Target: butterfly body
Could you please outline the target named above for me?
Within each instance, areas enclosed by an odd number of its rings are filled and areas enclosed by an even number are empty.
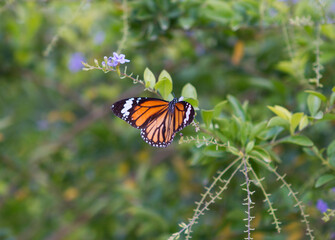
[[[151,98],[134,97],[132,98],[124,99],[117,102],[110,107],[114,114],[136,128],[141,129],[141,137],[149,144],[155,147],[167,147],[172,141],[175,135],[175,133],[181,130],[192,122],[194,118],[194,110],[191,104],[184,101],[179,101],[176,97],[170,102],[161,99]]]

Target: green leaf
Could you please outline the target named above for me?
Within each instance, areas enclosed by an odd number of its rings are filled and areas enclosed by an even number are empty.
[[[170,95],[172,91],[172,81],[171,77],[167,71],[163,70],[159,76],[158,81],[155,85],[154,88],[159,91],[163,98],[167,100],[171,99],[170,98]]]
[[[273,126],[275,127],[268,128],[266,132],[265,133],[264,139],[271,139],[277,137],[282,131],[283,133],[284,128],[280,126]]]
[[[274,116],[276,117],[272,117],[269,121],[267,125],[269,127],[271,127],[280,126],[288,129],[290,125],[288,120],[282,118],[278,116]]]
[[[335,167],[335,154],[330,156],[329,155],[328,160],[331,166]]]
[[[322,111],[318,111],[320,112],[317,112],[315,116],[313,116],[314,119],[321,120],[322,119],[324,115]]]
[[[155,87],[156,79],[154,75],[149,68],[146,68],[144,72],[144,76],[145,86],[147,88],[153,88]]]
[[[267,122],[266,121],[262,121],[264,122],[261,122],[253,126],[251,130],[250,137],[252,139],[253,139],[260,136],[261,135],[266,131],[267,126]]]
[[[294,75],[294,70],[293,70],[291,61],[282,61],[278,63],[276,67],[278,70],[288,73],[292,75]]]
[[[296,136],[292,136],[285,138],[279,142],[286,143],[284,142],[296,144],[298,145],[310,147],[314,145],[312,141],[307,137],[302,135],[298,135]]]
[[[326,113],[322,119],[319,121],[331,121],[335,120],[335,114],[330,113]]]
[[[333,166],[335,167],[335,140],[333,140],[329,145],[327,148],[327,155],[329,159],[329,163]]]
[[[333,86],[332,91],[335,92],[335,87],[334,88]]]
[[[318,156],[311,150],[312,149],[308,147],[304,147],[303,150],[306,154],[310,156],[314,157]]]
[[[197,100],[197,93],[196,89],[192,84],[188,83],[183,87],[181,95],[185,98],[192,98],[196,100]]]
[[[271,158],[268,152],[263,148],[256,146],[249,154],[250,157],[257,159],[262,160],[268,163],[269,162],[271,162]]]
[[[213,108],[214,112],[214,117],[219,117],[220,114],[225,104],[227,104],[227,102],[229,101],[225,100],[223,101],[222,101],[215,105],[214,110]]]
[[[171,93],[172,89],[172,85],[171,81],[167,80],[169,79],[164,78],[162,79],[156,83],[154,88],[159,91],[163,98],[165,99],[169,98],[168,97]]]
[[[223,24],[227,24],[232,18],[234,16],[234,12],[232,8],[231,4],[228,3],[223,1],[215,0],[209,0],[200,9],[200,14],[204,17],[209,19],[212,21]]]
[[[199,102],[198,104],[198,100],[191,98],[187,98],[183,100],[191,104],[195,109],[199,109],[198,106]]]
[[[327,38],[334,39],[335,39],[335,30],[332,24],[324,24],[321,26],[321,30],[322,34],[324,34]]]
[[[327,154],[328,156],[333,155],[335,154],[335,140],[333,140],[329,145],[327,149]]]
[[[166,78],[171,81],[171,85],[172,83],[172,79],[169,73],[165,70],[163,70],[160,74],[158,78],[158,82],[159,81],[165,78]]]
[[[300,131],[306,127],[307,125],[308,127],[308,117],[305,115],[304,115],[301,120],[299,124],[299,131]]]
[[[239,117],[244,121],[246,120],[246,115],[244,109],[243,109],[241,104],[240,103],[236,98],[231,95],[228,95],[227,98],[233,109],[235,115]]]
[[[245,150],[246,152],[247,153],[248,153],[254,148],[255,142],[253,141],[252,141],[248,142],[248,143]]]
[[[316,189],[317,188],[335,179],[335,175],[329,174],[325,174],[327,175],[324,175],[318,178],[318,179],[315,184]]]
[[[236,148],[232,146],[228,145],[227,147],[227,151],[232,153],[233,154],[237,156],[240,156],[241,154],[241,152]]]
[[[317,113],[321,105],[321,99],[318,97],[314,95],[310,94],[307,99],[307,103],[309,111],[311,115],[311,116],[315,116]]]
[[[171,101],[175,98],[174,97],[171,93],[165,98],[166,99],[164,100]]]
[[[292,59],[293,60],[287,61],[282,61],[277,64],[276,68],[281,71],[285,72],[293,76],[298,76],[298,74],[299,70],[303,69],[308,59],[306,58],[308,57],[297,56]]]
[[[304,91],[307,93],[309,93],[317,97],[324,102],[328,101],[327,100],[327,97],[320,93],[315,91],[309,90]]]
[[[286,108],[276,105],[274,107],[270,106],[267,107],[278,116],[286,120],[290,120],[292,115]]]
[[[223,151],[219,151],[215,149],[206,149],[202,150],[202,154],[205,156],[218,158],[223,156],[222,155],[225,153]]]
[[[291,135],[293,135],[296,128],[299,124],[301,120],[304,115],[304,113],[294,113],[291,118],[290,125],[290,131]]]
[[[214,111],[212,110],[201,110],[202,117],[207,127],[209,127],[211,122],[213,118],[213,115]]]
[[[179,19],[179,23],[184,30],[187,30],[191,28],[195,21],[195,19],[190,17],[180,17]]]
[[[252,126],[250,122],[240,122],[239,131],[239,138],[242,146],[244,146],[246,143],[251,132]]]
[[[333,92],[330,97],[329,104],[331,107],[335,102],[335,92]],[[333,88],[334,90],[335,88],[335,87]]]

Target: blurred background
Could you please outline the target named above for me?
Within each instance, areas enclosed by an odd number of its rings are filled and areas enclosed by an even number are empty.
[[[181,228],[177,224],[193,216],[194,205],[217,171],[228,165],[231,159],[224,158],[212,150],[205,151],[192,144],[178,144],[179,134],[171,146],[165,149],[152,148],[142,140],[138,130],[129,126],[110,112],[109,107],[114,101],[133,96],[152,96],[128,79],[120,79],[114,72],[82,71],[81,60],[93,64],[94,59],[101,61],[115,51],[123,53],[131,62],[127,64],[128,70],[143,79],[144,68],[149,67],[156,76],[165,68],[174,80],[174,93],[179,96],[183,85],[190,83],[197,88],[200,109],[210,109],[231,94],[242,102],[248,101],[250,114],[256,123],[274,115],[265,107],[269,105],[282,105],[292,111],[306,111],[304,89],[314,89],[316,55],[322,67],[322,92],[328,96],[334,86],[335,70],[335,1],[290,0],[186,1],[149,0],[125,1],[93,1],[2,0],[0,7],[0,239],[13,240],[44,239],[48,240],[71,239],[165,239]],[[318,239],[335,239],[334,220],[326,223],[321,220],[325,206],[334,208],[335,185],[329,184],[322,188],[314,188],[314,179],[325,170],[318,159],[308,156],[300,149],[285,145],[275,149],[282,159],[278,172],[287,174],[287,178],[306,205],[312,226]],[[242,205],[244,194],[239,185],[243,182],[244,176],[240,173],[230,184],[224,195],[194,227],[193,239],[243,239],[245,214]],[[300,214],[271,173],[260,169],[258,173],[266,178],[265,187],[271,192],[284,232],[277,234],[261,193],[254,193],[254,239],[305,239],[304,226],[300,221]],[[324,122],[308,132],[319,148],[326,147],[334,137],[335,122]],[[185,136],[197,136],[192,126],[182,131]],[[197,120],[203,122],[198,113]]]

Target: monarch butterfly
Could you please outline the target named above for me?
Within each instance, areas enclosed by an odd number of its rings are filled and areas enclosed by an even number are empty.
[[[175,98],[170,102],[160,99],[143,97],[134,97],[132,98],[124,99],[112,104],[111,109],[115,115],[124,120],[132,126],[141,130],[141,137],[149,144],[155,147],[167,147],[172,141],[175,135],[175,133],[181,130],[193,121],[195,112],[191,104],[183,100],[182,96],[179,100]]]

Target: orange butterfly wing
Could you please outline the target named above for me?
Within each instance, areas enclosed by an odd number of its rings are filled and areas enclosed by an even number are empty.
[[[172,141],[175,135],[175,133],[181,130],[192,122],[194,117],[194,110],[191,104],[183,101],[179,101],[175,98],[173,101],[169,102],[159,99],[151,98],[128,98],[115,103],[111,107],[114,114],[129,123],[133,127],[141,129],[141,137],[149,144],[156,147],[167,147]]]
[[[152,98],[145,98],[147,97],[142,98],[138,97],[139,98],[132,98],[121,100],[115,103],[111,107],[111,109],[115,115],[119,117],[127,122],[132,126],[140,129],[146,126],[147,122],[155,118],[155,116],[166,109],[167,109],[169,102],[160,99]]]

